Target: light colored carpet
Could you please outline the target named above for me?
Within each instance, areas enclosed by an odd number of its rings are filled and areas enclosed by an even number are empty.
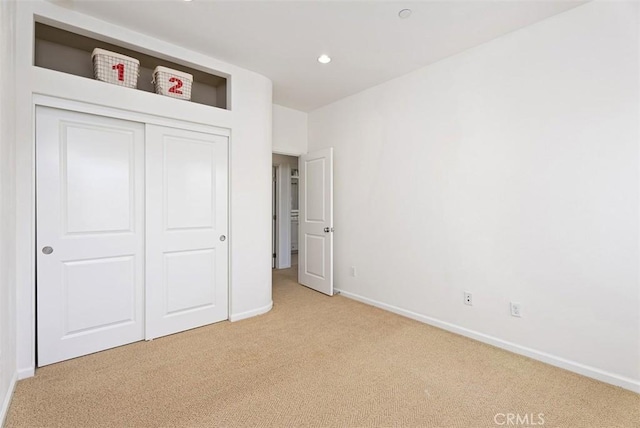
[[[235,323],[225,322],[148,342],[137,343],[39,369],[35,377],[19,382],[6,423],[7,427],[63,426],[68,427],[260,427],[334,426],[339,427],[381,426],[432,427],[489,427],[506,426],[508,412],[529,418],[529,426],[541,426],[538,414],[543,413],[544,427],[638,427],[640,423],[640,395],[592,380],[338,296],[329,298],[294,283],[294,270],[274,272],[274,309],[266,315]]]

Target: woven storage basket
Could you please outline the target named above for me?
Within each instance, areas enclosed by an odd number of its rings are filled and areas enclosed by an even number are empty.
[[[124,55],[109,51],[99,48],[93,49],[92,58],[94,69],[94,75],[97,80],[131,88],[136,88],[139,74],[139,60]]]
[[[190,100],[191,96],[193,77],[191,74],[175,70],[161,66],[155,68],[153,75],[153,82],[155,86],[156,93],[163,95],[186,100]]]

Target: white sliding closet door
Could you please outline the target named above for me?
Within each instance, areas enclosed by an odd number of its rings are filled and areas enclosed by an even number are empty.
[[[144,339],[144,124],[43,107],[36,107],[37,195],[37,289],[38,365],[41,366]]]
[[[228,137],[152,125],[146,125],[146,247],[147,323],[146,338],[150,339],[228,319]]]

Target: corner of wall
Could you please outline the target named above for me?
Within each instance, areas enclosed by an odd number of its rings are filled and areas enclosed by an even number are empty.
[[[15,87],[16,71],[16,2],[3,0],[0,4],[0,306],[0,426],[4,423],[17,379],[16,360],[17,355],[16,338],[16,286],[15,263],[16,227],[16,115],[15,111],[16,91]]]
[[[4,426],[15,388],[18,378],[17,374],[14,374],[10,380],[9,385],[5,394],[4,399],[0,408],[0,426]]]

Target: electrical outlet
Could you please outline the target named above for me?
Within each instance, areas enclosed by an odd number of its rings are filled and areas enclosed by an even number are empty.
[[[351,266],[351,275],[352,277],[356,277],[356,268],[355,266]]]
[[[464,303],[467,305],[471,306],[472,304],[472,294],[469,292],[464,292]]]
[[[511,302],[510,305],[511,316],[517,317],[521,317],[522,315],[521,309],[521,304],[519,303]]]

